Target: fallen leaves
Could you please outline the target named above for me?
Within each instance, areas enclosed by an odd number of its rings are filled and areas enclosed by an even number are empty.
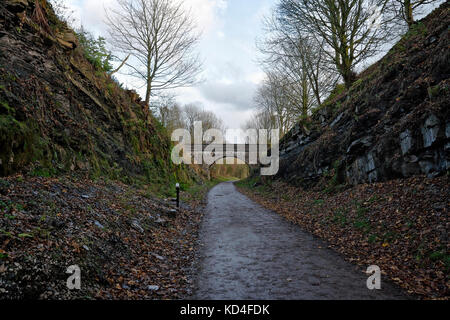
[[[77,180],[73,178],[10,177],[1,180],[8,184],[8,189],[0,195],[0,289],[0,298],[17,299],[179,299],[190,294],[192,283],[191,267],[194,259],[198,229],[202,216],[201,212],[186,209],[175,211],[171,202],[151,196],[148,191],[118,183],[102,181]],[[69,291],[66,286],[66,267],[78,264],[82,272],[82,291]],[[16,218],[11,219],[13,212]]]
[[[449,214],[450,198],[449,178],[445,176],[431,179],[423,177],[416,177],[404,180],[395,180],[382,183],[361,185],[335,194],[316,191],[306,191],[279,181],[273,182],[271,186],[266,185],[250,189],[241,187],[239,189],[253,199],[317,236],[328,241],[331,247],[344,255],[348,259],[364,268],[373,264],[379,265],[389,278],[407,291],[423,298],[438,299],[450,299],[450,245],[448,239],[450,228]]]

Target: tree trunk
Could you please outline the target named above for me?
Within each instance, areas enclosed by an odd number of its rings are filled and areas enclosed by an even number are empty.
[[[353,84],[356,80],[356,74],[350,69],[346,68],[342,68],[341,74],[343,78],[346,88],[349,89]]]
[[[302,116],[306,119],[308,116],[309,96],[308,98],[308,81],[306,75],[306,74],[303,75],[302,88]]]
[[[147,63],[146,67],[147,75],[147,82],[146,95],[145,102],[147,107],[149,108],[150,104],[149,105],[150,101],[152,87],[152,83],[153,79],[151,66],[152,60],[152,48],[149,44],[148,48],[147,57]]]
[[[320,88],[319,84],[317,80],[314,80],[314,93],[319,107],[322,104],[320,94]]]
[[[148,81],[146,92],[145,104],[148,106],[149,106],[151,94],[151,81]]]
[[[410,27],[415,23],[413,13],[413,9],[412,5],[411,0],[405,0],[404,3],[404,10],[406,21],[408,25],[408,28],[412,28]]]
[[[352,59],[349,54],[348,49],[349,48],[347,48],[342,49],[341,47],[340,52],[335,53],[337,54],[336,55],[335,62],[338,67],[339,72],[343,79],[345,84],[346,88],[350,88],[355,80],[356,80],[356,75],[353,71],[352,68]]]

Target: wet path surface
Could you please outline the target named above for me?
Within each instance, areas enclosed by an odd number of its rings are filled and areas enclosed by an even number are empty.
[[[200,252],[199,272],[194,299],[228,299],[235,300],[248,299],[265,300],[272,299],[276,300],[281,299],[291,300],[298,299],[401,299],[405,298],[397,288],[382,280],[382,289],[373,291],[366,289],[367,276],[332,250],[326,248],[326,244],[274,213],[263,208],[239,192],[232,183],[222,183],[214,188],[208,195],[208,204],[200,236],[201,247]]]

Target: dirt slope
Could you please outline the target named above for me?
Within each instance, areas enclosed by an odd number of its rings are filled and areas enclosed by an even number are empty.
[[[446,2],[427,17],[415,25],[385,57],[362,73],[349,91],[340,86],[308,122],[300,123],[282,140],[279,178],[297,185],[312,186],[324,179],[333,185],[344,184],[356,185],[360,183],[382,181],[419,175],[433,177],[447,173],[450,168],[450,111],[449,107],[450,95],[450,50],[449,43],[450,3]]]
[[[88,61],[73,32],[55,16],[47,1],[7,0],[0,3],[0,175],[6,175],[27,169],[39,175],[51,175],[76,171],[86,171],[91,177],[105,175],[111,178],[131,182],[138,178],[153,182],[174,182],[188,179],[186,169],[173,167],[170,158],[170,141],[166,132],[148,111],[135,92],[125,90],[106,73],[96,69]],[[39,18],[39,12],[43,13],[43,18]]]

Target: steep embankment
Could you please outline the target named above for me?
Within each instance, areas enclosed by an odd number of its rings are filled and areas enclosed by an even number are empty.
[[[384,58],[361,74],[359,78],[348,91],[340,87],[336,91],[313,116],[311,122],[298,124],[283,140],[281,146],[281,167],[278,177],[295,185],[312,186],[324,178],[333,184],[355,184],[402,178],[423,174],[432,177],[444,174],[450,169],[450,111],[448,107],[450,99],[450,53],[449,42],[450,4],[447,2],[411,29],[403,38]]]
[[[62,178],[25,178],[21,176],[13,176],[0,180],[0,300],[12,299],[179,299],[189,295],[193,279],[191,270],[195,252],[194,248],[202,214],[193,210],[177,210],[166,200],[156,198],[144,190],[120,183]],[[65,271],[71,265],[77,265],[81,271],[81,290],[69,290],[66,284],[69,276]]]
[[[308,122],[299,123],[281,142],[280,173],[273,179],[255,177],[240,184],[241,190],[260,203],[328,242],[330,246],[341,253],[349,260],[361,266],[363,272],[371,264],[378,265],[386,276],[409,292],[423,298],[449,298],[450,282],[449,207],[450,131],[449,102],[450,50],[449,43],[450,4],[447,2],[413,27],[385,57],[361,74],[358,81],[348,90],[340,86]]]
[[[125,90],[106,73],[96,69],[85,57],[83,48],[79,46],[75,34],[62,22],[58,20],[46,1],[9,0],[0,2],[0,175],[4,176],[26,169],[38,175],[47,175],[75,171],[84,171],[95,177],[103,175],[128,182],[143,178],[152,183],[174,183],[176,179],[183,181],[189,180],[185,169],[174,167],[170,160],[171,142],[164,130],[148,111],[135,92]]]
[[[172,165],[170,158],[171,141],[165,131],[140,101],[135,92],[125,90],[109,76],[89,63],[74,33],[63,23],[57,19],[46,0],[1,0],[0,5],[0,177],[0,242],[0,299],[92,299],[170,299],[182,297],[189,293],[189,272],[193,257],[193,249],[201,216],[199,212],[186,209],[176,210],[168,199],[159,199],[154,194],[164,195],[173,192],[175,181],[188,183],[194,175],[185,167]],[[81,290],[69,290],[65,282],[70,275],[65,272],[71,264],[81,268]]]

